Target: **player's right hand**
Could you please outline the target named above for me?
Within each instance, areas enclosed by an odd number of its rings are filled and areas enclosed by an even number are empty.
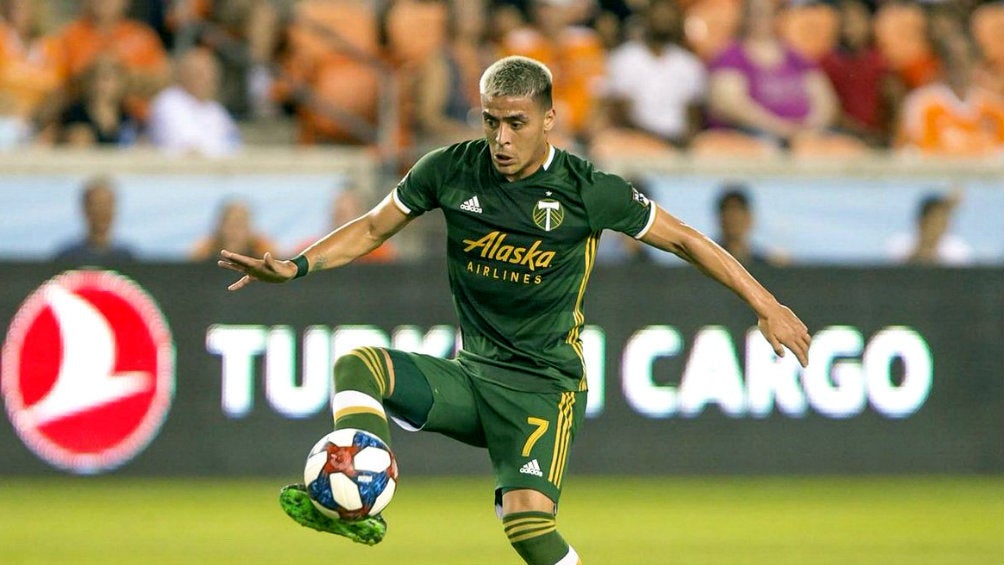
[[[765,338],[779,357],[785,357],[785,346],[794,354],[802,367],[806,367],[808,363],[808,354],[811,342],[811,337],[806,326],[794,313],[790,308],[775,302],[769,310],[759,316],[758,327]]]
[[[228,286],[228,290],[233,291],[239,290],[256,280],[271,283],[281,283],[293,279],[297,271],[296,265],[292,261],[276,259],[267,251],[261,259],[238,254],[225,249],[220,252],[220,258],[217,263],[220,267],[243,273],[242,277],[232,284]]]

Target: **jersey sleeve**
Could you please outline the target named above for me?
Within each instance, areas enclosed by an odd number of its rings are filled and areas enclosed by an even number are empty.
[[[621,177],[612,174],[598,173],[596,182],[583,191],[583,198],[591,228],[597,231],[608,229],[621,232],[638,239],[647,233],[655,219],[656,207],[652,201]]]
[[[413,166],[399,183],[392,194],[395,203],[401,211],[410,216],[418,216],[439,206],[437,190],[441,183],[438,171],[443,165],[442,160],[443,150],[439,150],[428,153],[424,156]]]

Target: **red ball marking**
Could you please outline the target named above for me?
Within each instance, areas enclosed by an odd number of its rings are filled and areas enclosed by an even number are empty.
[[[328,455],[326,463],[324,467],[324,473],[329,475],[333,473],[342,473],[349,477],[354,479],[358,474],[354,467],[354,457],[361,449],[356,446],[339,446],[329,442],[326,449]]]

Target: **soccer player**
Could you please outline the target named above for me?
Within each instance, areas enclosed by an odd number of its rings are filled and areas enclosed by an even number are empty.
[[[804,367],[810,340],[805,325],[723,249],[646,198],[620,177],[594,169],[592,163],[549,145],[548,134],[555,122],[550,71],[538,61],[518,56],[499,59],[484,72],[480,82],[484,138],[444,147],[424,156],[385,199],[366,214],[320,239],[293,259],[253,258],[222,249],[219,265],[244,274],[229,290],[237,290],[254,281],[284,283],[315,271],[342,266],[372,250],[424,212],[440,207],[446,219],[449,279],[463,335],[463,348],[453,360],[374,347],[359,348],[335,360],[332,408],[336,428],[361,428],[389,440],[387,413],[406,427],[432,431],[488,450],[496,481],[496,502],[508,540],[528,565],[576,565],[582,561],[556,529],[555,516],[570,445],[585,415],[586,383],[580,332],[584,324],[582,302],[602,230],[619,230],[659,249],[675,253],[738,294],[756,313],[760,330],[779,356],[788,348]],[[279,501],[288,515],[303,525],[373,544],[381,540],[386,527],[379,516],[353,522],[331,520],[314,510],[301,484],[283,489]]]

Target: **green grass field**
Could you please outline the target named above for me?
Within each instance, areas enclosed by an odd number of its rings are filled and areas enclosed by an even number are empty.
[[[959,478],[655,478],[620,480],[574,476],[568,480],[559,518],[559,527],[589,565],[1004,565],[1004,476]],[[472,565],[521,563],[507,544],[491,505],[491,480],[484,478],[406,480],[386,514],[391,528],[385,542],[371,548],[297,527],[282,514],[274,501],[280,483],[255,480],[213,480],[171,481],[66,478],[57,480],[7,479],[0,486],[0,565],[286,564],[291,565]]]

